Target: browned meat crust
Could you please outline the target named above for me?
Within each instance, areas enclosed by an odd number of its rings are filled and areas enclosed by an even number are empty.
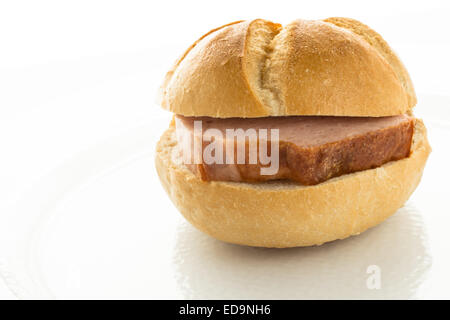
[[[406,115],[372,118],[304,116],[300,117],[277,117],[245,119],[228,119],[198,118],[177,116],[177,130],[182,130],[186,134],[192,134],[194,120],[203,120],[203,129],[216,128],[220,130],[241,128],[245,130],[249,128],[259,129],[264,128],[269,129],[278,128],[280,133],[279,146],[279,169],[277,173],[272,175],[262,175],[260,170],[263,165],[259,162],[255,164],[248,164],[248,141],[246,141],[246,164],[206,164],[186,165],[190,170],[204,180],[217,181],[258,182],[281,179],[287,179],[299,182],[304,185],[314,185],[338,176],[381,166],[385,163],[401,159],[409,156],[414,127],[414,118]],[[237,141],[234,141],[236,156]],[[208,144],[203,143],[203,149]]]

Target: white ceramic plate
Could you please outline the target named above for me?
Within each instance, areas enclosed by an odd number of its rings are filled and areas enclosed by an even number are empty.
[[[153,162],[154,146],[166,123],[155,118],[155,125],[138,128],[122,136],[113,138],[80,154],[53,171],[23,196],[6,224],[1,227],[0,238],[5,247],[0,265],[1,273],[9,288],[20,298],[135,298],[140,299],[189,298],[212,299],[347,298],[450,298],[446,288],[450,282],[450,233],[449,186],[450,98],[427,95],[415,112],[425,119],[433,149],[422,183],[405,206],[383,224],[358,236],[317,247],[288,249],[267,249],[243,247],[222,243],[201,233],[186,223],[171,203],[159,183]],[[376,265],[381,272],[381,289],[367,288],[368,267]]]

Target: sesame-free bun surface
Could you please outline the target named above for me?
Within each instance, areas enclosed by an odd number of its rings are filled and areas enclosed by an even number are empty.
[[[410,157],[401,160],[390,162],[380,167],[349,174],[312,186],[302,186],[293,182],[283,181],[268,183],[244,183],[203,181],[197,177],[182,164],[178,151],[174,124],[165,132],[157,145],[156,160],[156,168],[163,186],[175,205],[188,221],[200,230],[219,240],[244,245],[266,247],[291,247],[316,245],[358,234],[378,224],[390,216],[405,203],[420,181],[425,163],[430,151],[425,128],[420,120],[417,119]]]
[[[260,19],[234,22],[210,31],[194,43],[181,57],[167,74],[160,91],[160,103],[166,109],[177,114],[188,116],[235,117],[255,117],[297,115],[370,116],[386,116],[407,113],[417,102],[410,78],[402,63],[381,36],[367,26],[355,20],[346,18],[331,18],[323,20],[297,20],[285,26]]]

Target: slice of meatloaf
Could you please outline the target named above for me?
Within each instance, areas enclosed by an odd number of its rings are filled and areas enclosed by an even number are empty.
[[[204,117],[184,117],[177,114],[176,119],[177,137],[188,137],[194,142],[194,121],[201,121],[203,132],[211,128],[219,129],[223,136],[224,142],[233,144],[235,149],[234,156],[235,161],[239,144],[245,143],[245,164],[225,163],[225,158],[222,164],[203,162],[186,164],[190,170],[204,180],[248,182],[257,182],[280,179],[290,179],[305,185],[313,185],[341,175],[377,167],[387,162],[401,159],[409,156],[414,127],[414,118],[407,115],[402,115],[386,117],[350,117],[304,116],[252,118],[233,118],[223,119]],[[251,139],[247,139],[243,142],[237,139],[227,140],[226,129],[255,129],[258,133],[260,129],[268,129],[268,142],[269,152],[271,143],[270,129],[279,129],[279,168],[276,173],[268,175],[261,174],[261,168],[269,166],[261,164],[259,157],[256,164],[249,163],[249,147]],[[193,152],[193,143],[189,144],[184,143],[179,145],[182,153]],[[203,141],[201,144],[203,152],[210,142]],[[226,153],[225,143],[223,143],[224,158]],[[258,137],[258,144],[262,143],[261,137]]]

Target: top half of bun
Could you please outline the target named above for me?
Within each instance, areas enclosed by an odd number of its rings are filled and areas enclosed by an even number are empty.
[[[221,118],[234,117],[258,117],[291,115],[386,116],[407,113],[416,103],[416,96],[408,73],[399,59],[380,35],[365,25],[355,20],[346,18],[329,18],[324,20],[297,20],[285,26],[264,20],[242,21],[234,22],[210,31],[198,40],[184,53],[167,74],[159,94],[160,104],[169,111],[187,116],[208,116]]]

